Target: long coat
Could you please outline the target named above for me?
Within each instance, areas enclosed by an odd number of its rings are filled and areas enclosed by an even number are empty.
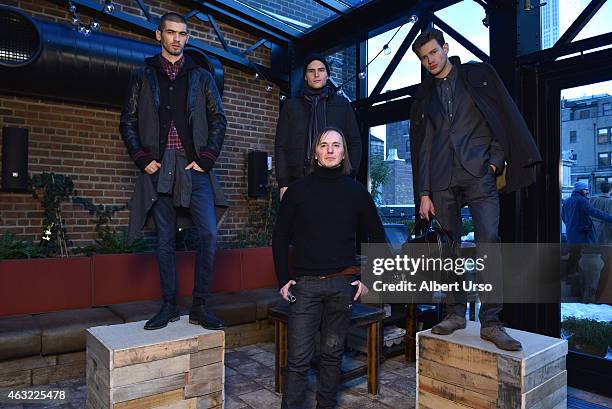
[[[482,63],[461,64],[457,57],[449,57],[452,65],[460,65],[458,81],[462,81],[477,107],[485,118],[495,138],[499,141],[503,149],[506,162],[506,185],[502,192],[511,192],[532,184],[535,180],[534,165],[542,161],[541,157],[532,135],[518,109],[495,70],[490,64]],[[410,140],[412,155],[413,180],[415,196],[418,196],[419,188],[417,184],[420,162],[429,159],[419,157],[421,146],[426,139],[433,137],[433,127],[428,110],[431,96],[436,90],[433,76],[428,75],[417,91],[411,110]],[[415,197],[415,203],[419,203],[419,197]],[[429,166],[437,165],[429,162]]]

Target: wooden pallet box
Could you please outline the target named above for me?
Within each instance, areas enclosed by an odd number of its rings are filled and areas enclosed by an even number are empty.
[[[466,329],[457,331],[450,335],[437,335],[428,330],[417,333],[417,409],[464,409],[468,408],[487,409],[559,409],[567,407],[567,373],[566,369],[567,341],[522,331],[508,329],[508,333],[522,343],[523,351],[513,352],[500,350],[493,344],[480,338],[480,325],[469,320]]]
[[[200,326],[188,324],[188,316],[184,316],[177,322],[171,323],[165,328],[149,332],[143,329],[144,321],[108,326],[90,328],[87,332],[86,372],[87,388],[87,409],[201,409],[223,407],[224,397],[224,332],[207,330]]]

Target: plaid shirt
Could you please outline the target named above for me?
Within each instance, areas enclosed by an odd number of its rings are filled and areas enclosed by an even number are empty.
[[[161,64],[164,70],[170,81],[174,81],[182,68],[185,60],[183,56],[173,64],[165,58],[160,55]],[[168,140],[166,145],[166,149],[183,150],[183,147],[178,134],[174,121],[172,121],[170,125],[168,136]]]

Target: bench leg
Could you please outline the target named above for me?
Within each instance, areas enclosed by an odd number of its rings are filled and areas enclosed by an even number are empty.
[[[377,395],[379,388],[379,372],[380,358],[379,354],[380,350],[379,333],[380,326],[379,322],[375,322],[368,325],[367,344],[367,373],[368,391],[370,394]]]
[[[284,374],[287,363],[287,324],[279,320],[275,320],[275,391],[278,393],[282,393],[284,386]]]
[[[416,304],[407,304],[406,319],[406,331],[404,339],[405,357],[406,361],[412,362],[416,361]]]

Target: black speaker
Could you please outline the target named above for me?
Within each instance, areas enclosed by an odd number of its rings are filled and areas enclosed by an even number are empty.
[[[26,191],[28,187],[28,129],[13,127],[4,127],[2,131],[3,132],[2,153],[2,191]]]
[[[248,195],[251,197],[259,197],[267,195],[268,169],[268,156],[266,152],[258,151],[250,151],[248,154]]]

